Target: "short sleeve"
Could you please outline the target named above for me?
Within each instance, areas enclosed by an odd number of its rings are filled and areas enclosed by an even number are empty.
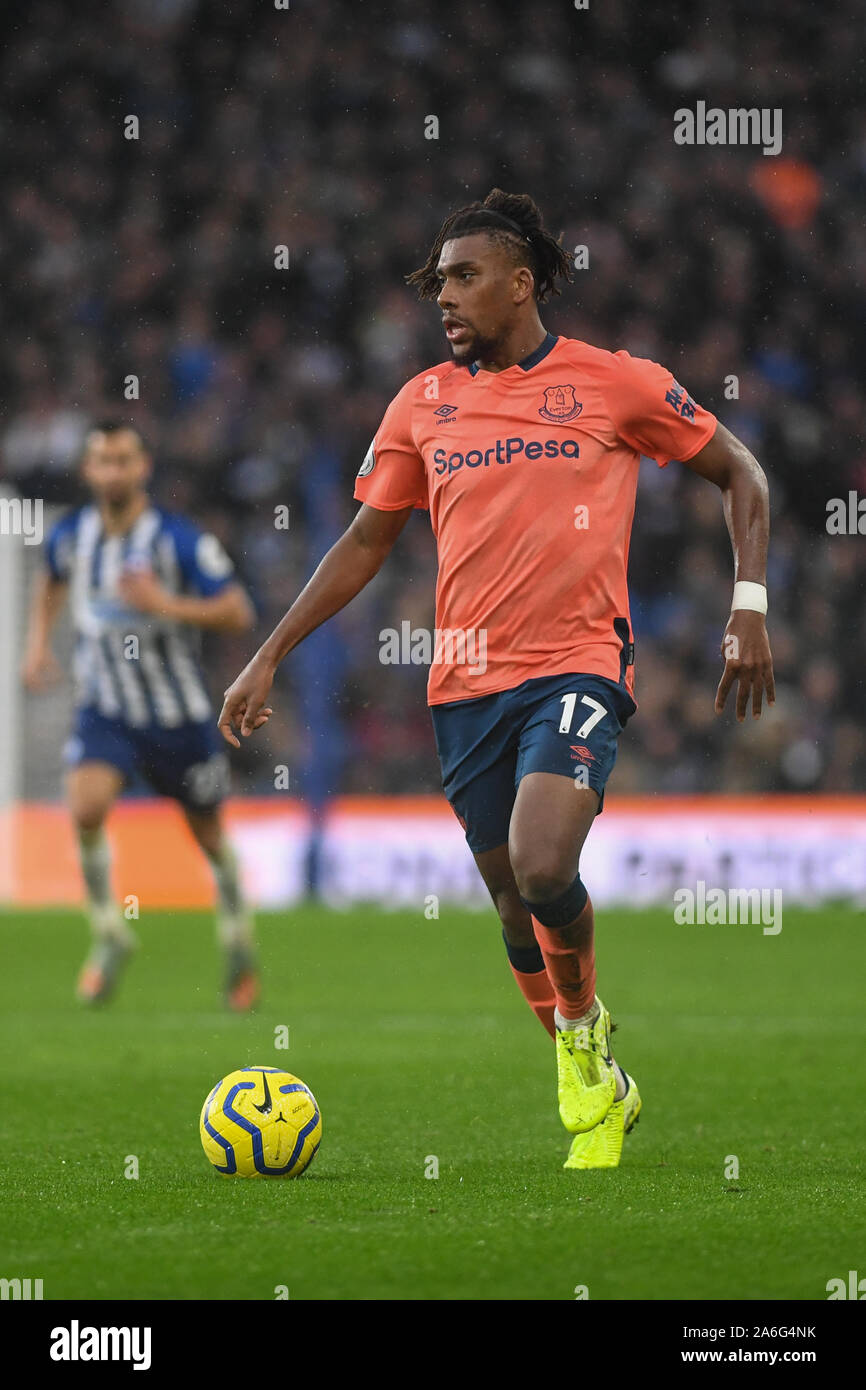
[[[397,510],[411,505],[417,508],[428,508],[428,487],[423,457],[419,454],[411,434],[411,411],[415,382],[410,380],[401,390],[388,407],[356,477],[354,495],[356,499],[380,510]]]
[[[53,526],[46,539],[44,552],[46,569],[52,582],[65,583],[70,581],[75,540],[75,530],[76,514],[64,516]]]
[[[662,467],[672,460],[689,460],[711,440],[717,425],[716,417],[697,403],[667,369],[649,359],[635,358],[624,350],[613,354],[615,365],[607,394],[608,410],[618,436],[642,454],[652,458]]]
[[[172,528],[178,562],[185,586],[204,597],[211,597],[222,591],[235,577],[234,565],[218,538],[211,533],[201,531],[190,523],[182,522]]]

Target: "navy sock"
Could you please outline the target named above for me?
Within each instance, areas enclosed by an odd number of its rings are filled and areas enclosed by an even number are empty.
[[[521,973],[530,974],[539,973],[545,969],[545,962],[541,951],[537,943],[528,947],[521,947],[510,944],[507,940],[503,929],[502,936],[509,961],[513,968]]]
[[[560,928],[570,924],[581,914],[589,895],[578,871],[570,886],[559,897],[544,903],[534,903],[520,897],[523,904],[542,926],[552,929]]]

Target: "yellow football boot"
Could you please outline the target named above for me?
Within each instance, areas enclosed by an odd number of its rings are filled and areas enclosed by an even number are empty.
[[[624,1136],[630,1132],[639,1119],[641,1108],[641,1099],[634,1079],[624,1072],[628,1089],[622,1099],[613,1103],[604,1120],[591,1131],[575,1135],[567,1158],[563,1166],[566,1169],[590,1169],[613,1168],[619,1165]]]
[[[556,1027],[556,1046],[559,1110],[563,1125],[570,1133],[584,1133],[593,1129],[605,1118],[613,1103],[616,1086],[616,1078],[610,1044],[611,1030],[610,1015],[596,995],[598,1013],[594,1022],[567,1030]]]

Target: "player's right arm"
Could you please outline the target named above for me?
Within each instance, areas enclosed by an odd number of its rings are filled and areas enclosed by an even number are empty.
[[[226,692],[218,726],[225,740],[236,748],[240,746],[234,726],[246,737],[267,722],[272,710],[265,704],[279,662],[308,635],[349,603],[378,572],[413,510],[414,504],[389,510],[381,510],[364,503],[345,532],[323,558],[310,580],[273,632]]]
[[[26,687],[33,691],[42,690],[55,683],[62,677],[63,672],[51,649],[51,635],[65,603],[68,589],[67,581],[56,577],[47,570],[41,572],[37,578],[30,609],[22,670],[22,678]]]

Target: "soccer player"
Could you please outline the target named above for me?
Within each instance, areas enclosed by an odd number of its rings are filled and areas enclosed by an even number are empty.
[[[147,491],[152,462],[138,431],[119,422],[105,422],[88,433],[83,459],[83,478],[94,500],[61,518],[46,539],[46,565],[34,592],[23,673],[26,686],[41,690],[60,675],[50,647],[51,631],[69,594],[75,635],[76,720],[64,753],[69,768],[65,791],[76,831],[93,937],[92,949],[77,981],[80,1000],[94,1004],[110,997],[136,940],[111,892],[109,847],[103,829],[108,813],[127,780],[137,771],[157,793],[177,799],[212,868],[218,893],[218,936],[226,955],[226,1002],[236,1010],[251,1008],[258,995],[258,980],[249,913],[241,897],[236,857],[222,831],[220,805],[228,785],[227,756],[213,726],[212,709],[197,658],[200,628],[238,633],[252,627],[253,609],[220,542],[185,518],[153,505]]]
[[[613,1167],[641,1106],[637,1086],[612,1057],[610,1015],[596,994],[593,907],[579,871],[583,844],[601,806],[619,735],[634,711],[634,645],[627,587],[627,557],[641,455],[682,462],[719,487],[736,563],[731,611],[721,646],[725,663],[714,706],[720,713],[735,681],[737,720],[775,700],[771,658],[765,624],[768,497],[765,475],[747,449],[660,365],[547,332],[537,308],[572,269],[530,197],[495,191],[446,219],[423,266],[407,279],[439,307],[452,358],[413,376],[391,402],[357,477],[355,496],[363,505],[276,629],[227,691],[219,725],[229,744],[263,726],[272,711],[266,703],[277,665],[305,636],[341,608],[376,574],[414,508],[428,508],[439,554],[436,606],[437,649],[465,657],[486,640],[486,661],[434,659],[427,688],[445,789],[500,916],[507,956],[520,989],[556,1045],[560,1117],[573,1138],[566,1168]]]

